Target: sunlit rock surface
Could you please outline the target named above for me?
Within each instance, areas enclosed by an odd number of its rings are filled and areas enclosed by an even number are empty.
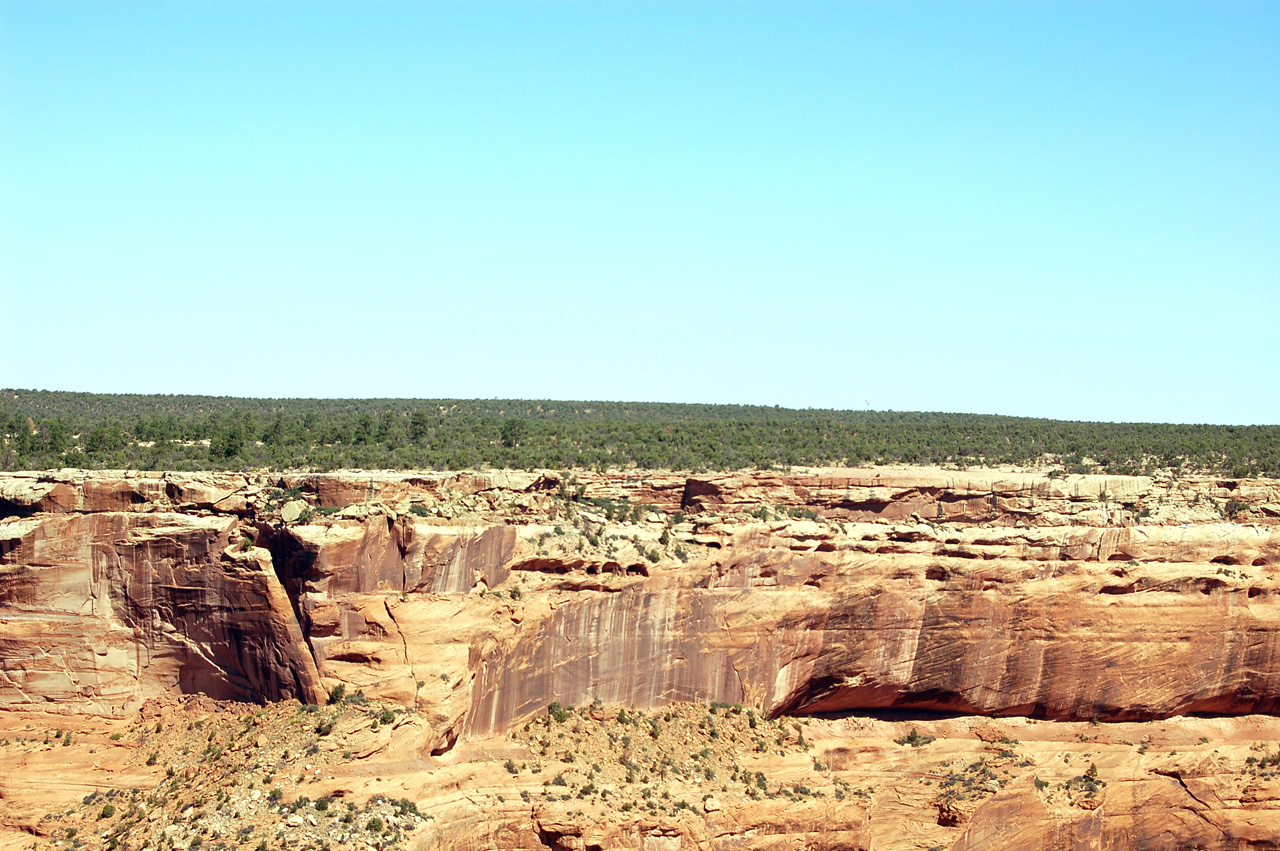
[[[1180,715],[1251,716],[1280,709],[1280,483],[1188,477],[1048,477],[1037,473],[884,468],[751,474],[357,473],[303,475],[35,473],[0,474],[0,704],[11,709],[127,718],[148,700],[203,694],[218,700],[322,703],[335,686],[411,710],[414,722],[397,746],[417,759],[445,759],[523,726],[552,703],[621,705],[650,711],[674,703],[743,704],[765,717],[911,711],[1094,724],[1154,722]],[[1206,847],[1277,847],[1276,791],[1264,783],[1233,798],[1195,794],[1184,765],[1179,776],[1139,772],[1109,789],[1103,805],[1073,804],[1066,816],[1032,787],[1003,790],[974,807],[932,814],[955,847],[1123,847],[1116,835],[1169,836]],[[567,811],[523,808],[543,847],[731,847],[767,847],[760,825],[775,819],[810,847],[906,847],[876,839],[888,812],[851,799],[838,808],[761,799],[701,811],[699,827],[592,826]],[[457,811],[435,839],[475,847],[541,847],[486,834],[485,820]]]

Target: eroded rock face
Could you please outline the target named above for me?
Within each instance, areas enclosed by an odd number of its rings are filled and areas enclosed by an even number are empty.
[[[411,521],[409,517],[392,518],[381,515],[362,520],[339,520],[324,526],[296,526],[289,529],[282,545],[284,572],[297,583],[301,593],[329,598],[375,592],[402,594],[467,594],[480,583],[492,589],[506,580],[517,536],[515,527],[490,525],[446,526]]]
[[[266,550],[229,544],[233,518],[162,513],[101,512],[92,514],[52,514],[0,525],[0,606],[0,705],[42,705],[65,710],[120,714],[132,711],[147,698],[164,692],[201,693],[232,700],[314,698],[319,694],[316,668]]]
[[[932,580],[933,560],[898,556],[890,573],[877,558],[839,562],[821,553],[759,570],[758,551],[744,565],[730,562],[717,582],[732,581],[734,587],[659,589],[656,577],[604,596],[563,602],[544,622],[525,626],[507,647],[483,660],[471,724],[478,733],[504,729],[553,698],[572,703],[597,697],[612,702],[654,707],[669,699],[745,702],[775,713],[811,713],[894,707],[1000,715],[1023,714],[1061,718],[1155,718],[1190,712],[1272,712],[1280,708],[1280,635],[1274,630],[1276,606],[1271,582],[1247,584],[1173,569],[1121,579],[1098,569],[1038,578],[1003,565],[954,565]]]
[[[440,772],[399,786],[441,798],[423,842],[447,847],[616,848],[931,847],[978,848],[1280,847],[1280,780],[1257,767],[1275,725],[1243,716],[1280,710],[1280,486],[1272,482],[889,470],[752,475],[581,475],[573,482],[556,473],[346,474],[269,478],[228,474],[10,474],[0,484],[0,707],[128,717],[146,699],[200,693],[222,700],[322,702],[335,685],[409,709],[393,724],[350,734],[351,759],[386,761],[376,773]],[[502,753],[533,761],[502,737],[557,702],[581,707],[595,702],[650,709],[677,702],[743,704],[766,716],[926,709],[965,716],[933,725],[937,734],[979,739],[960,761],[893,743],[905,732],[857,717],[815,721],[818,749],[772,763],[768,745],[748,748],[760,767],[804,786],[824,771],[852,771],[874,753],[866,788],[843,799],[726,799],[712,786],[673,817],[584,813],[580,799],[527,803],[509,798]],[[1238,717],[1248,735],[1214,730],[1231,719],[1190,719],[1235,745],[1221,755],[1195,727],[1145,758],[1146,722],[1189,713]],[[1070,784],[1093,759],[1091,719],[1123,727],[1095,757],[1108,784],[1095,795],[1072,792]],[[969,795],[947,798],[940,783],[985,759],[1013,773],[960,778]],[[1013,738],[1040,736],[1026,716],[1060,719],[1081,731],[1022,747]],[[878,776],[904,777],[880,795]],[[989,734],[974,724],[1023,724]]]
[[[159,691],[206,691],[222,698],[318,700],[337,683],[413,706],[427,717],[442,749],[462,735],[499,732],[552,702],[608,701],[651,708],[672,700],[744,702],[773,714],[900,708],[1072,718],[1157,718],[1185,712],[1272,712],[1280,701],[1280,622],[1275,583],[1280,558],[1280,488],[1274,482],[1098,477],[1050,479],[1030,474],[885,470],[784,475],[587,475],[570,483],[557,474],[331,474],[272,481],[231,474],[134,476],[75,473],[0,476],[0,495],[10,516],[1,526],[5,702],[41,701],[88,711],[117,711]]]

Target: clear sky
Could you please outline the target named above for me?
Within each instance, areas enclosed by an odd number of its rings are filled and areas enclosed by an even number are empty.
[[[1280,424],[1280,3],[1230,3],[399,2],[0,2],[0,386],[70,390],[284,396],[504,397],[758,403],[802,407],[961,411],[1083,419]]]

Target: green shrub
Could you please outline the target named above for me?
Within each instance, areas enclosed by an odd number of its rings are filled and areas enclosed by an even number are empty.
[[[921,735],[916,728],[912,728],[909,734],[907,734],[894,740],[898,745],[908,745],[915,748],[922,747],[929,744],[935,740],[935,737],[927,735]]]

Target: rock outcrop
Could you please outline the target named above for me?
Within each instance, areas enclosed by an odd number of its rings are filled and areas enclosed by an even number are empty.
[[[656,708],[693,704],[743,705],[768,718],[903,712],[1136,724],[1183,715],[1245,716],[1280,712],[1280,483],[1268,480],[1076,476],[887,469],[721,475],[504,473],[303,475],[34,473],[0,474],[0,707],[128,718],[147,700],[196,694],[233,701],[322,703],[336,686],[412,713],[356,749],[356,760],[393,750],[399,760],[425,767],[522,727],[553,703]],[[1201,794],[1194,771],[1224,787],[1227,768],[1174,761],[1116,781],[1103,797],[1045,797],[1030,773],[1009,787],[986,777],[960,777],[975,798],[926,797],[955,847],[1118,848],[1116,836],[1169,836],[1208,847],[1280,847],[1280,795],[1264,772],[1251,787]],[[508,822],[456,801],[433,830],[434,842],[485,847],[771,847],[762,830],[776,817],[790,839],[816,847],[881,847],[876,825],[899,823],[861,797],[834,809],[814,803],[743,802],[709,796],[675,821],[595,821],[554,802],[510,810]],[[844,752],[835,727],[824,765]],[[1181,822],[1150,814],[1181,806]]]
[[[0,705],[39,705],[62,710],[118,714],[133,712],[145,699],[167,693],[201,693],[237,700],[317,699],[322,695],[316,666],[298,625],[290,600],[273,569],[269,551],[230,542],[237,521],[225,516],[107,511],[89,514],[47,514],[0,525]]]
[[[331,474],[270,480],[234,475],[13,474],[0,481],[8,518],[0,524],[1,702],[119,713],[162,691],[203,692],[225,699],[319,699],[338,682],[417,707],[434,719],[442,748],[462,734],[498,733],[557,699],[569,704],[594,699],[651,708],[672,700],[746,702],[773,714],[896,708],[1061,718],[1152,719],[1188,712],[1273,712],[1280,705],[1279,488],[1275,482],[1082,477],[1050,479],[1027,474],[885,470],[691,477],[530,474]]]

